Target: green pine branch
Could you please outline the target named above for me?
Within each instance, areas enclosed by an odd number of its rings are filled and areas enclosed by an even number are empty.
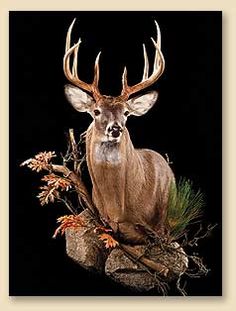
[[[192,183],[191,181],[184,179],[186,178],[181,178],[177,184],[173,183],[170,188],[167,219],[168,225],[170,229],[170,234],[172,238],[177,239],[181,237],[186,231],[186,227],[198,219],[202,214],[202,210],[205,204],[203,195],[200,190],[197,191],[193,190]]]

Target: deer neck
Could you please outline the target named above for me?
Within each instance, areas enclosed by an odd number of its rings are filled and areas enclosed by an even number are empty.
[[[96,139],[96,133],[92,127],[87,131],[86,142],[87,163],[93,186],[93,199],[102,217],[110,223],[117,223],[122,221],[125,216],[125,189],[127,181],[127,165],[132,163],[132,159],[134,151],[134,148],[130,139],[129,134],[127,129],[125,129],[122,136],[119,144],[105,144],[100,140]]]

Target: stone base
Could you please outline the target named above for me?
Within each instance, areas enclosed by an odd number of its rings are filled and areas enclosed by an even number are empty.
[[[114,280],[136,291],[148,291],[153,289],[157,287],[157,282],[155,276],[147,272],[147,268],[142,264],[135,262],[126,255],[122,250],[117,248],[113,250],[106,260],[105,273]],[[160,273],[160,276],[163,281],[168,282],[179,277],[179,276],[185,272],[188,266],[188,259],[185,254],[182,248],[179,248],[178,243],[172,243],[170,247],[172,251],[168,253],[161,251],[159,247],[155,246],[145,255],[145,257],[154,261],[161,264],[169,269],[168,274],[165,276]],[[135,246],[133,247],[139,254],[143,254],[145,251],[145,246]],[[176,252],[177,247],[178,251]]]
[[[130,259],[119,247],[108,251],[105,247],[103,242],[99,239],[98,234],[94,232],[95,226],[93,219],[90,215],[89,211],[85,210],[80,215],[84,223],[86,223],[86,227],[82,227],[76,230],[73,228],[66,229],[66,251],[69,257],[86,269],[101,273],[105,272],[107,276],[127,287],[136,291],[148,291],[156,287],[156,278],[148,272],[143,265]],[[167,282],[177,278],[186,271],[188,264],[188,259],[183,249],[179,247],[178,243],[174,242],[169,245],[168,251],[162,251],[158,246],[154,246],[145,253],[145,245],[134,246],[131,248],[141,254],[145,254],[145,257],[168,268],[169,270],[166,276],[161,275],[162,279]]]
[[[86,225],[86,227],[81,227],[76,230],[73,228],[67,228],[65,233],[66,237],[66,249],[67,255],[80,265],[86,269],[97,272],[103,273],[105,268],[105,262],[107,258],[108,254],[104,246],[104,244],[99,238],[97,233],[94,233],[95,226],[94,221],[90,214],[88,210],[84,210],[80,215],[83,221]]]

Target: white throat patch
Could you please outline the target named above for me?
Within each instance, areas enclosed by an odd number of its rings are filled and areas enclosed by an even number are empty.
[[[121,161],[121,157],[119,149],[119,145],[116,143],[107,141],[107,142],[98,143],[95,145],[94,156],[94,160],[98,163],[103,163],[107,162],[115,165],[120,163]]]

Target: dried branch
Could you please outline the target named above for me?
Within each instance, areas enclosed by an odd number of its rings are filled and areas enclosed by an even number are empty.
[[[168,292],[169,288],[169,286],[167,282],[165,281],[164,280],[160,274],[160,271],[156,271],[152,269],[154,268],[150,268],[148,264],[140,261],[141,260],[137,260],[143,256],[135,257],[133,252],[131,253],[123,248],[123,244],[119,244],[119,246],[121,249],[130,260],[136,263],[138,262],[141,267],[150,275],[152,276],[155,281],[155,286],[159,292],[161,292],[163,296],[166,296]]]
[[[182,247],[187,245],[192,247],[194,246],[198,246],[198,241],[203,239],[210,235],[211,231],[217,226],[217,224],[213,225],[209,224],[207,227],[206,231],[203,234],[202,232],[203,231],[203,227],[201,223],[199,226],[199,228],[196,233],[195,233],[193,238],[190,240],[189,241],[187,233],[185,233],[184,238],[185,236],[184,240],[181,245],[182,245]],[[200,236],[199,234],[201,233],[202,233]]]
[[[56,189],[60,188],[60,190],[65,191],[67,191],[72,187],[71,182],[70,180],[64,177],[59,176],[52,173],[46,175],[40,180],[45,181],[46,181],[48,185],[56,188]]]
[[[58,200],[64,203],[64,204],[73,215],[77,215],[78,214],[77,210],[74,209],[73,205],[69,202],[67,198],[64,198],[64,199],[60,197],[59,199],[58,197]]]
[[[78,173],[79,158],[78,153],[77,146],[74,135],[74,131],[73,129],[69,129],[69,141],[71,146],[73,158],[74,164],[74,172],[77,173]]]
[[[40,189],[42,190],[37,197],[38,197],[41,205],[43,206],[49,203],[49,202],[54,203],[55,199],[59,199],[60,195],[58,189],[57,191],[55,187],[51,187],[46,185],[45,186],[41,186]]]
[[[143,264],[147,267],[161,275],[166,276],[168,275],[169,269],[165,266],[164,265],[153,261],[143,256],[144,255],[138,252],[139,251],[132,249],[134,248],[128,245],[119,243],[119,245],[122,250],[127,254],[129,254],[137,263],[137,260]]]
[[[186,285],[186,281],[182,287],[181,286],[180,282],[181,282],[182,275],[180,275],[177,280],[176,285],[177,290],[179,291],[182,296],[187,296],[187,294],[185,290]]]
[[[67,179],[56,175],[52,173],[48,174],[50,175],[45,175],[42,179],[42,181],[46,181],[47,185],[41,186],[40,189],[42,190],[37,197],[39,198],[41,206],[49,203],[50,202],[54,203],[55,199],[59,200],[60,198],[60,192],[58,191],[68,191],[72,186],[71,187],[71,182]]]
[[[51,164],[49,168],[48,166],[48,170],[50,170],[54,172],[63,174],[65,177],[71,181],[76,191],[86,205],[86,206],[92,213],[96,215],[98,213],[97,212],[91,198],[89,193],[88,193],[87,189],[82,180],[80,176],[76,174],[68,168],[65,166],[61,165]]]
[[[96,214],[96,210],[91,199],[89,194],[80,176],[75,173],[68,168],[64,165],[57,165],[50,162],[52,158],[56,156],[54,152],[41,152],[33,158],[27,160],[22,163],[21,166],[27,166],[34,171],[38,172],[42,170],[46,170],[51,173],[50,177],[44,177],[44,181],[48,181],[49,182],[48,186],[41,187],[42,191],[38,197],[41,198],[41,205],[47,204],[50,200],[50,202],[54,202],[55,198],[59,198],[59,194],[57,190],[60,185],[62,191],[64,190],[64,186],[68,187],[72,184],[80,197],[93,214]],[[57,176],[52,174],[52,172],[63,174],[63,177]],[[53,181],[52,175],[56,179]]]
[[[49,151],[49,152],[44,151],[46,152],[41,152],[33,157],[35,158],[31,158],[21,163],[20,166],[27,166],[33,171],[39,172],[44,169],[46,169],[47,171],[50,162],[53,157],[56,157],[56,155],[54,151],[53,152]]]
[[[199,277],[203,276],[207,275],[210,270],[206,268],[206,267],[203,263],[203,259],[197,256],[190,256],[189,254],[188,258],[190,258],[193,262],[194,263],[196,268],[194,272],[193,268],[191,271],[190,269],[185,273],[188,277],[195,278],[201,278]]]
[[[171,162],[167,153],[165,153],[166,160],[169,165],[173,164],[173,163],[172,160]]]

